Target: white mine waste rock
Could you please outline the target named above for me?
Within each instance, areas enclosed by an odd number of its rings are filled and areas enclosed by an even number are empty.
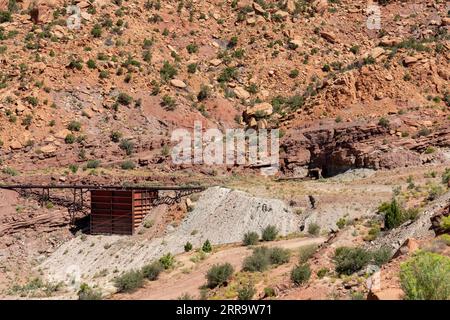
[[[213,245],[241,242],[244,234],[250,231],[254,231],[261,234],[261,230],[270,225],[276,226],[282,236],[299,231],[300,218],[290,210],[286,204],[280,200],[255,197],[244,192],[219,187],[215,187],[204,191],[193,209],[178,227],[174,228],[163,237],[146,240],[138,240],[134,237],[110,236],[98,236],[78,237],[67,242],[62,245],[38,267],[43,270],[47,278],[52,281],[63,281],[70,284],[73,279],[73,269],[81,276],[81,280],[102,285],[111,286],[110,280],[119,273],[113,272],[116,268],[119,272],[140,268],[167,253],[178,254],[184,252],[184,244],[189,241],[198,249],[208,238]],[[100,270],[107,270],[105,278],[93,277]]]

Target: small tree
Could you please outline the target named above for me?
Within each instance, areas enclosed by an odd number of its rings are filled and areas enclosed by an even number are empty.
[[[184,245],[184,248],[185,252],[188,252],[192,250],[193,246],[189,241]]]
[[[102,298],[101,292],[92,288],[87,284],[86,283],[82,283],[78,292],[78,299],[81,300],[101,300]]]
[[[203,245],[202,247],[202,251],[208,253],[212,251],[212,247],[210,241],[208,240],[206,240]]]
[[[234,272],[234,269],[231,264],[227,263],[223,263],[225,264],[217,264],[212,266],[208,271],[206,275],[207,281],[207,285],[209,288],[213,288],[226,284],[227,282],[231,277]]]

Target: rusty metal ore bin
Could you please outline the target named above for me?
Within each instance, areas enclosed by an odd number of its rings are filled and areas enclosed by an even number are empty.
[[[134,234],[135,230],[142,222],[146,214],[148,214],[152,206],[153,201],[158,198],[158,190],[90,190],[91,194],[91,207],[90,230],[90,234],[109,234],[130,235]]]

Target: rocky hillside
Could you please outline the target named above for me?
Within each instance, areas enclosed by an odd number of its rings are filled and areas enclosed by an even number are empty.
[[[138,158],[148,159],[154,168],[167,164],[171,130],[178,127],[192,128],[194,120],[201,120],[205,127],[278,127],[282,129],[286,171],[291,173],[302,168],[321,167],[325,174],[333,174],[349,167],[384,168],[416,164],[439,159],[442,155],[434,149],[449,146],[449,25],[448,8],[444,1],[381,1],[381,30],[367,29],[367,1],[286,0],[282,1],[218,0],[196,1],[186,0],[72,1],[76,7],[68,7],[66,1],[0,0],[0,151],[4,175],[55,167],[73,167],[95,160],[114,165],[127,159],[134,164]],[[338,160],[332,169],[324,165],[329,159]],[[342,141],[341,132],[350,134],[353,138]],[[336,153],[329,153],[330,146],[338,146]]]

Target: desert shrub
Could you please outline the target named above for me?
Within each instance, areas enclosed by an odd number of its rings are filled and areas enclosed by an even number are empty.
[[[238,296],[238,300],[252,300],[252,299],[256,292],[256,290],[253,284],[252,283],[248,283],[248,284],[242,286],[237,290]]]
[[[132,161],[131,161],[127,160],[129,161],[125,161],[121,164],[121,168],[124,170],[131,170],[135,169],[135,163]]]
[[[12,17],[11,12],[7,11],[0,11],[0,24],[3,23],[7,22],[11,22],[12,21]]]
[[[444,243],[448,246],[450,246],[450,235],[448,234],[444,234],[440,236],[439,239],[441,241]]]
[[[262,232],[262,239],[265,241],[271,241],[275,240],[278,234],[278,231],[276,227],[272,225],[268,225]]]
[[[450,300],[450,259],[449,257],[429,252],[419,252],[418,254],[411,258],[400,266],[400,280],[402,288],[405,293],[405,299],[410,300]]]
[[[122,136],[122,133],[118,131],[112,131],[110,135],[111,142],[112,141],[117,143],[118,142],[119,142]]]
[[[94,69],[96,68],[96,64],[94,60],[90,59],[86,62],[86,63],[89,69]]]
[[[70,164],[69,166],[69,170],[73,173],[75,174],[78,170],[79,169],[78,165],[74,164]]]
[[[346,223],[346,219],[345,218],[341,218],[336,222],[336,226],[337,225],[339,229],[343,229],[345,227]]]
[[[119,293],[120,292],[131,292],[143,286],[144,282],[144,277],[142,272],[140,271],[135,270],[131,270],[115,278],[114,283]]]
[[[198,45],[194,43],[190,43],[192,44],[187,45],[186,50],[187,50],[189,54],[197,53],[198,51]]]
[[[95,38],[100,38],[102,34],[102,28],[100,24],[95,24],[91,30],[91,35]]]
[[[72,134],[68,134],[67,136],[66,134],[65,140],[64,138],[66,144],[72,144],[76,141],[76,137]]]
[[[208,253],[212,251],[212,247],[210,241],[207,239],[204,243],[202,247],[202,251],[206,253]]]
[[[199,92],[197,96],[197,99],[200,101],[202,101],[208,98],[210,94],[210,88],[208,86],[204,85],[202,85]]]
[[[192,64],[188,64],[187,68],[188,72],[189,73],[193,74],[197,71],[198,65],[197,63],[190,63]]]
[[[294,267],[291,271],[291,275],[290,277],[293,282],[297,285],[301,285],[309,280],[310,276],[311,276],[311,272],[309,264],[302,264]]]
[[[134,148],[134,144],[131,140],[127,139],[123,139],[120,141],[119,148],[125,151],[127,155],[131,155],[133,152]]]
[[[184,245],[184,248],[185,252],[188,252],[192,250],[193,246],[189,241]]]
[[[379,119],[378,125],[385,128],[389,128],[390,123],[389,120],[383,117]]]
[[[268,287],[264,288],[264,293],[265,297],[275,297],[276,295],[275,289],[271,287]]]
[[[94,169],[99,167],[100,165],[100,161],[98,160],[89,160],[86,165],[87,168],[90,169]]]
[[[142,273],[145,278],[151,281],[157,280],[157,279],[159,275],[164,269],[164,267],[161,262],[157,261],[147,265],[142,268]]]
[[[159,260],[159,261],[166,270],[170,268],[174,265],[175,261],[175,257],[170,253],[165,254],[167,255],[162,256]]]
[[[119,93],[119,94],[116,99],[118,103],[124,106],[126,106],[130,105],[133,100],[133,98],[127,94],[125,93]]]
[[[176,106],[176,100],[172,97],[168,95],[164,95],[162,98],[161,106],[162,105],[166,109],[170,111],[171,111],[175,110]]]
[[[301,247],[299,250],[299,262],[302,264],[308,261],[314,254],[317,250],[317,245],[312,244],[314,245],[309,245]]]
[[[243,242],[244,246],[255,245],[258,243],[259,239],[259,235],[255,232],[248,232],[244,234]]]
[[[322,268],[318,270],[317,273],[318,278],[321,279],[327,275],[329,271],[327,268]]]
[[[243,264],[243,269],[244,271],[255,272],[261,272],[267,270],[270,264],[269,248],[265,247],[258,247],[260,248],[255,248],[252,254],[244,259]]]
[[[320,226],[318,224],[314,223],[310,223],[308,227],[308,233],[315,236],[319,235],[320,231]]]
[[[440,223],[440,227],[447,231],[450,231],[450,216],[446,216],[448,217],[443,217]]]
[[[12,176],[17,176],[19,174],[17,170],[14,169],[9,167],[6,167],[2,169],[2,173]]]
[[[391,259],[392,255],[392,250],[387,247],[381,247],[381,248],[371,251],[372,260],[375,265],[380,266],[384,265],[386,263]]]
[[[169,61],[164,61],[162,68],[160,70],[160,75],[162,80],[166,82],[175,77],[178,73],[178,72],[175,67],[168,62]]]
[[[82,283],[78,292],[77,292],[79,301],[80,300],[101,300],[102,298],[101,292],[92,288],[87,284],[86,283]]]
[[[276,265],[280,265],[289,262],[290,258],[290,252],[289,250],[278,247],[274,247],[270,249],[269,257],[271,264]]]
[[[217,80],[222,83],[224,82],[228,82],[233,79],[237,78],[238,72],[236,68],[234,67],[226,67],[221,73],[218,78]]]
[[[450,182],[450,168],[446,168],[443,174],[442,175],[442,183],[445,184],[449,184]]]
[[[361,248],[340,247],[336,249],[334,257],[336,273],[350,275],[360,270],[364,267],[370,262],[371,258],[370,253],[366,250]]]
[[[225,264],[217,264],[212,266],[208,271],[206,275],[207,281],[207,286],[210,288],[214,288],[221,285],[226,284],[231,277],[234,272],[234,269],[231,264],[227,263],[223,263]]]

